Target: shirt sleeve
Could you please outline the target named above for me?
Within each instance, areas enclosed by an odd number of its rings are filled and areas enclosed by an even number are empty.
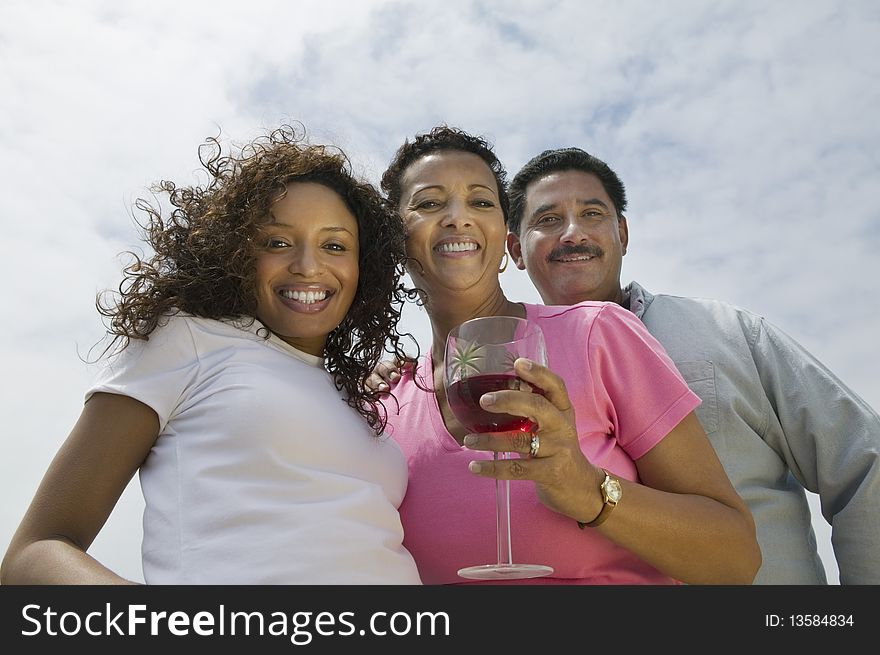
[[[94,394],[99,392],[123,395],[133,398],[152,408],[158,416],[160,433],[179,408],[186,389],[195,377],[199,362],[188,320],[183,317],[174,317],[151,333],[148,340],[132,340],[126,348],[107,361],[84,396],[86,401]]]
[[[631,313],[615,304],[609,303],[599,313],[590,332],[588,346],[591,374],[597,378],[596,388],[604,391],[596,397],[601,406],[599,410],[609,415],[618,442],[633,460],[637,460],[650,450],[702,401],[691,391],[660,343],[650,334],[640,320]]]
[[[870,406],[802,346],[782,331],[761,318],[756,318],[749,340],[762,385],[774,411],[769,416],[764,439],[786,462],[790,470],[805,488],[819,495],[823,517],[832,525],[832,544],[838,564],[841,584],[880,584],[880,417]]]

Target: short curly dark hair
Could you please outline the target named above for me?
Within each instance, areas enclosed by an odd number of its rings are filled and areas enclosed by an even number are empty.
[[[178,311],[205,318],[228,320],[257,316],[256,251],[260,226],[270,220],[270,208],[289,182],[320,182],[340,195],[356,218],[359,232],[359,282],[351,307],[339,326],[329,335],[324,351],[324,364],[348,405],[358,411],[378,435],[384,430],[387,417],[376,392],[369,390],[365,381],[385,352],[404,358],[397,328],[406,294],[400,282],[405,258],[405,230],[399,213],[387,204],[374,186],[353,176],[349,159],[338,147],[307,144],[303,126],[283,125],[242,147],[237,155],[224,155],[219,139],[211,136],[199,147],[199,161],[210,177],[204,186],[179,187],[167,180],[152,186],[153,193],[166,196],[173,209],[164,219],[160,210],[142,198],[134,204],[146,217],[137,222],[154,254],[148,258],[129,252],[134,261],[125,267],[118,290],[99,293],[96,302],[99,313],[108,320],[107,333],[111,340],[104,353],[122,351],[132,339],[147,340],[162,318]]]
[[[605,162],[577,147],[562,148],[546,150],[529,160],[516,174],[510,184],[509,194],[510,198],[510,217],[507,230],[515,234],[519,234],[525,206],[526,189],[530,183],[552,173],[573,170],[595,175],[599,180],[614,205],[619,216],[626,211],[627,201],[624,184],[614,170]]]
[[[492,171],[498,187],[499,201],[506,224],[508,219],[509,205],[507,187],[507,174],[505,168],[493,151],[493,146],[483,137],[471,135],[458,128],[442,124],[432,128],[429,132],[418,134],[411,142],[408,138],[398,149],[381,179],[381,187],[391,205],[396,209],[399,205],[401,194],[401,178],[408,167],[423,156],[440,151],[457,151],[473,153],[481,158]]]

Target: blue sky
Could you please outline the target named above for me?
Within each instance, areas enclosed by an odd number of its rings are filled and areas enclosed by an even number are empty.
[[[94,305],[95,292],[118,284],[121,252],[138,244],[130,207],[152,181],[164,178],[187,184],[197,182],[197,145],[209,135],[241,143],[283,121],[301,120],[314,142],[332,142],[346,150],[361,173],[375,183],[401,141],[442,121],[489,138],[512,175],[531,156],[548,147],[577,145],[607,161],[623,177],[629,196],[630,251],[624,261],[623,280],[637,279],[652,291],[724,299],[762,314],[805,345],[875,408],[880,407],[879,313],[873,295],[880,273],[880,124],[880,4],[868,1],[477,2],[272,2],[38,2],[6,0],[0,7],[0,173],[4,184],[0,268],[7,311],[0,342],[9,377],[2,399],[5,456],[0,463],[5,499],[0,514],[0,547],[5,547],[43,472],[78,415],[91,371],[79,359],[104,333]],[[134,483],[92,548],[95,555],[123,574],[138,579],[141,499]],[[501,280],[512,299],[539,302],[526,276],[510,267]],[[425,314],[411,306],[403,323],[423,339],[429,336]],[[837,578],[820,518],[815,524],[831,579]]]

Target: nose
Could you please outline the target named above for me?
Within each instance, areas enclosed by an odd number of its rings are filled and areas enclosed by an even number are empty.
[[[442,223],[444,227],[452,227],[456,228],[465,227],[469,227],[473,225],[473,220],[469,213],[470,209],[468,203],[462,199],[452,198],[447,203],[445,210],[442,215]]]
[[[584,225],[574,216],[569,215],[565,217],[565,221],[560,239],[564,243],[580,243],[589,240],[589,236],[588,231]]]
[[[291,248],[290,260],[288,266],[289,272],[295,275],[299,275],[306,278],[315,276],[320,270],[321,264],[318,252],[316,248],[309,246],[302,246],[304,247]]]

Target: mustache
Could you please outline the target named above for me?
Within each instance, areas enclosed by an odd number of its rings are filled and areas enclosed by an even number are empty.
[[[574,255],[575,256],[584,255],[596,257],[602,257],[604,254],[604,250],[596,244],[580,244],[578,245],[562,245],[552,250],[547,257],[548,261]]]

